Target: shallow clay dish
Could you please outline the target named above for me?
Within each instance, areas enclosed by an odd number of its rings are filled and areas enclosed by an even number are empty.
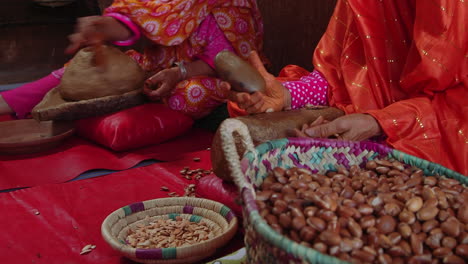
[[[70,122],[53,122],[55,121],[38,122],[32,119],[28,119],[24,120],[19,120],[0,122],[0,154],[6,155],[7,154],[13,155],[18,154],[28,154],[51,149],[57,146],[65,139],[71,136],[75,132],[74,124]]]

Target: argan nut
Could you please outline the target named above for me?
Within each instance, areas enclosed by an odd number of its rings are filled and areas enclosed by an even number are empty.
[[[406,223],[400,223],[398,226],[399,233],[403,236],[401,237],[407,238],[411,235],[412,231],[410,226]]]
[[[432,256],[429,254],[423,254],[425,255],[420,254],[422,255],[412,256],[408,259],[408,264],[416,264],[427,263],[431,263],[432,259]]]
[[[378,244],[383,248],[389,248],[393,246],[393,244],[391,240],[385,235],[384,234],[380,234],[378,237]]]
[[[458,210],[457,216],[458,220],[462,222],[463,223],[468,224],[468,204],[462,204]]]
[[[399,220],[402,222],[409,223],[407,224],[412,224],[416,221],[416,217],[413,212],[410,211],[405,209],[399,215]]]
[[[423,201],[421,197],[416,196],[412,198],[406,203],[406,205],[407,209],[412,212],[414,213],[419,211],[422,207],[423,205]]]
[[[458,244],[456,239],[452,237],[447,236],[443,238],[441,243],[442,247],[444,247],[452,249],[456,247],[457,245]]]
[[[413,233],[410,238],[412,252],[416,255],[422,255],[423,253],[423,243],[420,239],[419,236]]]
[[[315,215],[315,214],[318,210],[318,208],[314,206],[309,206],[304,209],[304,213],[305,217],[310,217]]]
[[[387,254],[382,254],[378,256],[378,263],[381,264],[392,264],[393,262],[392,263],[392,258]]]
[[[359,238],[361,238],[363,233],[361,226],[353,219],[351,217],[348,222],[348,229],[353,236]]]
[[[395,203],[391,202],[386,204],[385,204],[384,208],[385,214],[392,216],[397,216],[401,211],[400,207]]]
[[[326,228],[326,222],[320,218],[316,217],[308,217],[306,221],[308,225],[315,229],[315,230],[320,231],[320,232],[325,230]]]
[[[439,213],[439,209],[436,207],[424,207],[419,211],[417,212],[417,216],[418,220],[422,221],[426,221],[434,219],[437,215]]]
[[[349,238],[343,238],[341,242],[340,243],[340,251],[343,252],[350,252],[354,249],[353,247],[353,243],[351,239]]]
[[[401,241],[402,237],[400,233],[396,232],[393,232],[391,233],[387,236],[390,240],[393,245],[397,244]]]
[[[373,207],[367,204],[361,204],[360,206],[359,204],[358,211],[363,215],[371,215],[373,212]]]
[[[360,224],[363,229],[367,229],[371,227],[375,226],[376,222],[375,217],[371,215],[369,215],[364,217],[360,219]]]
[[[374,261],[375,257],[374,255],[370,253],[363,250],[356,250],[352,252],[351,255],[352,256],[360,260],[365,263],[371,263]]]
[[[322,253],[326,254],[328,249],[328,247],[325,243],[321,242],[314,243],[312,247],[316,250]]]
[[[386,234],[390,233],[394,231],[396,226],[396,221],[392,216],[384,215],[377,220],[377,226],[376,226],[379,231],[385,234]]]
[[[331,231],[326,230],[326,231],[321,232],[319,236],[319,239],[329,246],[335,246],[339,245],[341,241],[341,237],[336,233]]]
[[[390,256],[395,257],[402,257],[406,256],[406,254],[404,250],[399,246],[394,246],[390,248],[387,252]]]
[[[373,170],[377,168],[377,163],[375,161],[371,160],[372,161],[368,161],[366,164],[366,169],[371,170]]]
[[[455,250],[455,252],[457,255],[462,257],[466,259],[468,258],[468,245],[466,244],[461,244],[463,245],[458,245]]]
[[[279,223],[283,228],[287,229],[291,227],[291,223],[292,221],[291,217],[287,214],[283,214],[279,215]]]
[[[441,228],[444,233],[450,236],[454,237],[458,237],[459,233],[460,235],[461,230],[459,221],[454,217],[451,217],[441,224]]]
[[[307,241],[307,242],[311,241],[315,238],[316,232],[314,229],[308,226],[306,226],[300,230],[300,237],[303,241]]]
[[[441,247],[440,241],[441,243],[441,237],[437,235],[431,235],[426,238],[425,243],[426,245],[433,249],[437,249],[437,248]]]
[[[271,190],[266,190],[258,192],[257,193],[257,200],[264,201],[265,201],[269,200],[271,196],[273,193],[273,191]]]
[[[442,262],[445,264],[465,264],[466,262],[460,257],[456,255],[449,255],[449,256],[444,257]]]
[[[422,231],[428,233],[426,232],[430,232],[433,229],[439,226],[439,222],[438,221],[433,219],[434,220],[429,220],[423,223],[422,227]]]
[[[439,258],[443,258],[451,254],[452,254],[452,249],[444,247],[440,247],[440,248],[435,249],[432,253],[434,257]]]
[[[432,176],[426,176],[425,178],[424,176],[424,181],[423,181],[425,185],[434,186],[437,184],[437,178],[436,178]]]
[[[305,218],[303,217],[294,217],[291,224],[293,229],[298,230],[296,231],[300,231],[306,224]]]
[[[265,217],[265,221],[266,220],[268,224],[272,225],[273,224],[278,224],[278,219],[275,215],[271,214],[269,214]]]

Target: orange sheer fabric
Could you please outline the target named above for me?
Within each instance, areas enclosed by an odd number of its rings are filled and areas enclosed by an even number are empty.
[[[399,150],[438,163],[468,176],[468,49],[468,35],[466,31],[467,2],[456,0],[386,0],[377,1],[339,0],[328,27],[315,52],[313,61],[315,68],[322,73],[330,84],[329,98],[330,104],[343,110],[347,113],[369,113],[377,119],[388,138],[386,143]]]

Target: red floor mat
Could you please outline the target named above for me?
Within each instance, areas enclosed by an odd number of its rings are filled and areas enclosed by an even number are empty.
[[[211,167],[208,150],[202,152],[186,154],[183,159],[173,162],[160,163],[145,167],[119,172],[106,176],[91,179],[59,184],[52,184],[0,194],[0,209],[2,213],[0,217],[0,263],[45,263],[49,264],[60,263],[75,264],[97,263],[101,264],[112,263],[131,263],[109,247],[101,237],[100,226],[104,218],[114,210],[134,202],[164,197],[168,194],[159,190],[162,185],[168,186],[173,191],[183,194],[183,188],[190,182],[180,176],[179,172],[184,166],[207,169]],[[218,253],[218,257],[238,249],[242,244],[242,240],[239,235],[229,246]],[[96,244],[97,248],[87,255],[80,255],[81,249],[88,244]],[[201,162],[193,162],[193,157],[201,157]]]
[[[74,137],[68,140],[58,148],[38,154],[27,155],[5,156],[0,155],[0,190],[23,187],[30,187],[45,184],[65,182],[74,178],[86,171],[94,169],[100,169],[121,170],[129,168],[144,160],[151,159],[155,159],[165,161],[170,161],[178,159],[185,153],[202,150],[210,147],[213,135],[211,132],[199,129],[193,129],[183,136],[161,144],[128,152],[122,152],[118,153],[99,146],[78,137]]]

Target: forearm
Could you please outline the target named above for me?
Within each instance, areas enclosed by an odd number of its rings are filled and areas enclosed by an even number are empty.
[[[190,62],[185,64],[185,66],[187,73],[184,79],[189,79],[196,76],[216,76],[215,72],[207,63],[202,60],[196,60],[192,62]]]
[[[291,110],[292,108],[292,103],[291,105],[292,100],[290,91],[283,85],[284,101],[283,106],[283,110]]]

